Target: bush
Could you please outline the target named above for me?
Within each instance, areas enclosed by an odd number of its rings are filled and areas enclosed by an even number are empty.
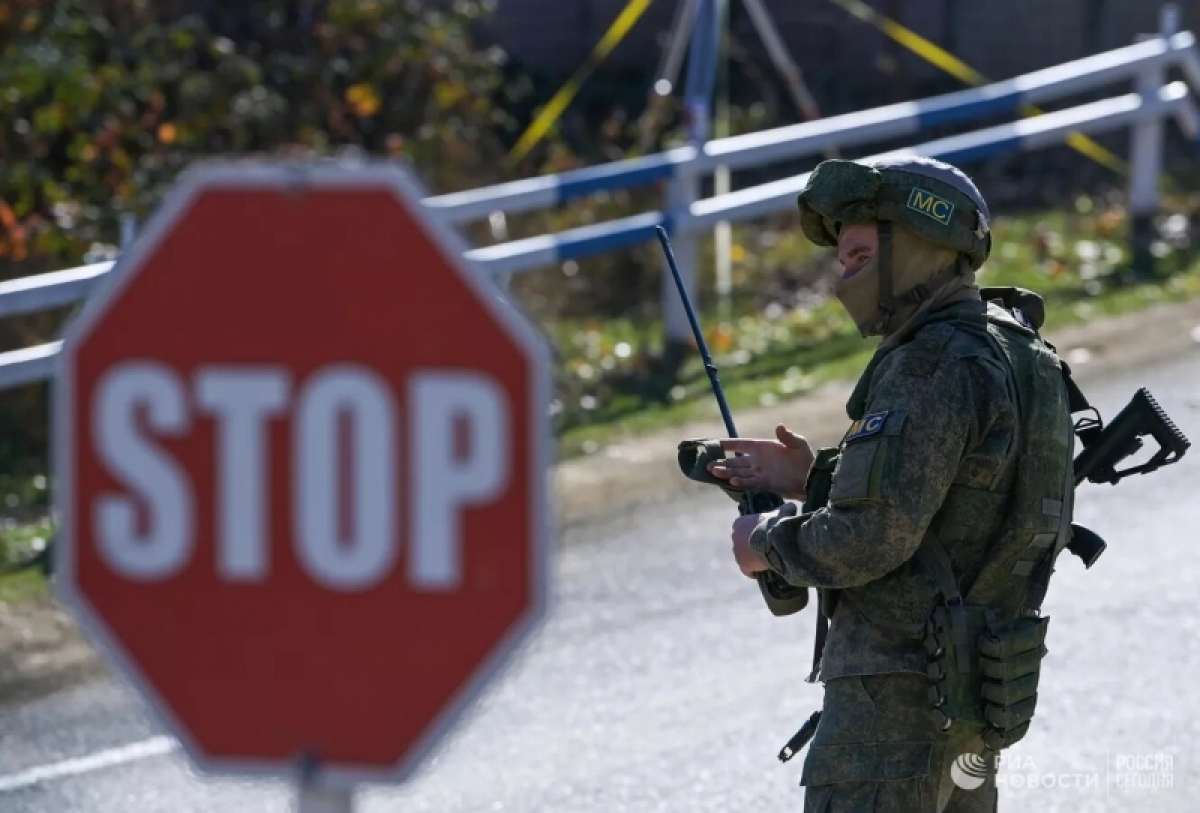
[[[346,146],[410,158],[436,189],[447,191],[496,181],[504,146],[498,136],[507,119],[492,100],[500,81],[501,50],[474,51],[468,29],[485,8],[473,0],[459,0],[449,11],[430,11],[414,0],[334,0],[300,3],[275,0],[124,2],[117,0],[16,0],[0,7],[0,117],[13,124],[0,138],[0,158],[10,170],[0,181],[0,221],[5,226],[0,256],[26,274],[35,265],[79,262],[92,243],[112,238],[121,211],[146,216],[178,172],[195,157],[224,153],[327,153]]]
[[[503,51],[475,47],[470,29],[491,7],[477,0],[433,4],[410,0],[6,0],[0,12],[0,167],[0,280],[111,257],[122,213],[146,218],[180,170],[197,158],[220,154],[327,155],[347,148],[410,159],[435,191],[453,191],[503,180],[504,135],[514,127],[497,100],[503,78]],[[6,392],[0,404],[0,473],[45,470],[45,386]],[[27,346],[50,339],[68,311],[0,322],[0,351]]]

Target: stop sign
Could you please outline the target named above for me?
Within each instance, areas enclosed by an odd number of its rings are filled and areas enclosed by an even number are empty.
[[[457,235],[424,213],[416,183],[395,165],[219,165],[189,172],[67,330],[56,391],[57,503],[62,525],[58,563],[61,595],[115,664],[149,699],[203,769],[240,773],[280,773],[311,763],[332,783],[403,779],[540,618],[546,593],[548,354],[536,331],[464,259]]]

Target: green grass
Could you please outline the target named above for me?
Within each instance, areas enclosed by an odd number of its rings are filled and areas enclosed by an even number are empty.
[[[815,250],[795,228],[777,230],[755,225],[734,229],[734,289],[741,294],[723,315],[702,300],[700,320],[733,411],[782,402],[799,396],[826,382],[856,377],[870,357],[875,341],[862,340],[836,300],[808,295],[798,303],[794,295],[831,274],[828,252]],[[1186,215],[1179,214],[1171,224],[1178,233],[1173,246],[1164,241],[1156,246],[1156,266],[1153,280],[1136,279],[1129,270],[1123,214],[1118,210],[1097,212],[1091,199],[1081,199],[1075,212],[1002,219],[996,221],[993,256],[977,278],[981,286],[1015,285],[1035,290],[1047,300],[1047,332],[1098,317],[1137,310],[1158,302],[1187,299],[1200,294],[1200,263],[1188,249]],[[657,320],[558,320],[547,327],[559,355],[555,420],[561,458],[596,452],[607,444],[692,419],[719,417],[703,367],[695,354],[674,367],[661,357],[661,325]],[[700,267],[712,267],[711,258],[704,258]]]
[[[0,529],[0,566],[6,569],[17,563],[27,561],[45,547],[54,532],[49,518],[32,523]],[[17,603],[46,595],[47,582],[41,569],[36,567],[0,575],[0,602]]]
[[[39,570],[28,570],[21,572],[0,576],[0,603],[17,604],[45,596],[48,588],[48,581]]]

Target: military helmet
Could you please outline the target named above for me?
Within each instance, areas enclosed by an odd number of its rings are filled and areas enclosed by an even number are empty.
[[[991,249],[990,212],[980,192],[967,175],[957,168],[943,162],[919,156],[902,156],[880,160],[870,165],[848,160],[835,159],[822,162],[812,173],[798,199],[803,233],[814,243],[821,246],[836,246],[840,229],[846,225],[889,221],[899,223],[930,242],[956,251],[965,256],[973,269],[978,270],[988,258]]]

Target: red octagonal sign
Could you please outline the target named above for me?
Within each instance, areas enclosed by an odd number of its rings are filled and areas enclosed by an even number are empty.
[[[458,236],[424,214],[416,182],[394,165],[214,165],[188,174],[70,327],[64,343],[56,397],[60,590],[94,638],[152,702],[202,767],[218,771],[277,773],[314,759],[326,781],[401,780],[541,616],[546,591],[548,354],[536,332],[463,258]]]

